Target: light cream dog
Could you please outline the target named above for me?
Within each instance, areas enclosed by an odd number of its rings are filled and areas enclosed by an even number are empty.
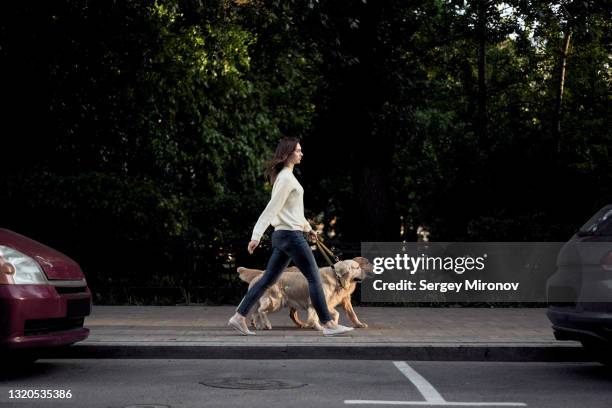
[[[322,330],[318,317],[310,301],[308,283],[306,279],[296,266],[285,269],[274,285],[267,289],[260,299],[252,316],[252,324],[258,329],[271,329],[272,326],[267,316],[268,313],[277,311],[284,307],[290,307],[290,317],[298,327]],[[339,261],[334,265],[335,271],[330,267],[320,268],[321,279],[326,301],[331,315],[336,323],[339,319],[339,314],[336,310],[337,305],[342,305],[347,315],[354,327],[365,328],[367,324],[360,322],[352,306],[351,297],[358,283],[365,279],[366,275],[372,272],[372,265],[366,258],[357,257],[352,260]],[[239,267],[238,272],[242,280],[249,283],[249,288],[264,275],[262,270]],[[298,317],[298,309],[307,310],[307,320],[303,323]]]

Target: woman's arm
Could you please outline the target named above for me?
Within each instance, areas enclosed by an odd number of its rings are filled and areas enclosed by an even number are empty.
[[[312,231],[312,227],[310,223],[306,218],[304,218],[303,229],[304,232],[308,233],[308,232]]]
[[[292,190],[292,186],[289,179],[283,177],[279,177],[273,187],[271,199],[257,221],[254,228],[251,240],[254,241],[259,241],[261,237],[274,218],[282,208]]]

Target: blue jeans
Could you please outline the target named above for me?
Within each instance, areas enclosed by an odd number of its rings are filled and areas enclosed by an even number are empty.
[[[292,260],[306,278],[308,282],[310,299],[321,323],[325,324],[332,319],[329,312],[322,287],[320,273],[311,249],[306,240],[302,231],[296,230],[277,230],[273,232],[271,240],[273,251],[263,275],[248,291],[235,311],[246,317],[254,303],[258,301],[265,291],[277,281],[283,271]]]

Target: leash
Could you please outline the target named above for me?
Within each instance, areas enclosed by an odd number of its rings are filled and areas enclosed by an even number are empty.
[[[319,240],[318,235],[317,236],[315,242],[317,246],[317,247],[325,259],[326,261],[332,269],[333,270],[335,270],[334,263],[332,263],[331,258],[333,258],[335,262],[339,262],[340,261],[339,257],[334,254],[328,247]]]
[[[324,244],[320,241],[317,234],[315,244],[316,242],[317,247],[329,265],[333,272],[336,279],[337,285],[336,291],[340,291],[344,286],[337,273],[335,269],[334,263],[332,262],[330,257],[332,257],[336,263],[340,261],[338,256],[334,254],[332,250],[331,250]]]

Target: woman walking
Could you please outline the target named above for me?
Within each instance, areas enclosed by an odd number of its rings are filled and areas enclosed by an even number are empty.
[[[279,142],[273,158],[268,165],[267,174],[273,184],[271,199],[256,223],[247,249],[251,255],[259,244],[260,239],[270,224],[274,227],[271,241],[273,251],[262,278],[251,287],[238,306],[235,313],[227,324],[246,336],[256,334],[247,327],[246,318],[250,310],[268,288],[276,282],[291,259],[308,280],[310,298],[323,328],[323,334],[327,336],[345,333],[354,329],[334,322],[330,315],[323,291],[320,274],[312,252],[303,234],[306,233],[311,241],[316,239],[316,234],[304,216],[303,198],[304,190],[293,174],[293,166],[300,163],[303,155],[298,138],[286,137]]]

